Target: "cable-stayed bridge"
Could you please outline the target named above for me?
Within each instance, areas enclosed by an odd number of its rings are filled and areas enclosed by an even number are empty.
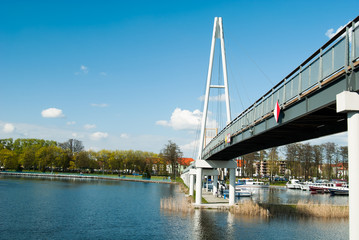
[[[201,158],[211,160],[227,160],[259,150],[342,132],[347,130],[347,119],[345,113],[336,113],[336,95],[344,91],[359,91],[358,67],[359,63],[359,27],[355,28],[355,23],[359,20],[357,18],[330,40],[275,86],[227,125],[203,150]],[[275,110],[277,103],[280,109],[277,120]]]
[[[349,234],[351,239],[359,239],[359,228],[354,227],[359,221],[359,64],[359,15],[301,64],[276,85],[233,120],[230,119],[230,108],[228,92],[227,75],[222,18],[215,18],[214,25],[205,99],[198,157],[193,165],[186,169],[182,177],[190,189],[190,195],[194,194],[194,182],[196,182],[196,204],[200,206],[202,195],[202,181],[204,176],[213,176],[213,192],[217,192],[218,168],[229,168],[229,205],[234,204],[236,163],[233,159],[245,154],[260,150],[346,131],[348,131],[348,154],[350,194],[349,199],[350,214],[349,221],[350,229]],[[204,147],[204,143],[210,88],[224,88],[225,94],[228,125],[221,131]],[[213,63],[214,46],[217,39],[221,40],[221,50],[224,81],[224,86],[211,85],[211,79]]]

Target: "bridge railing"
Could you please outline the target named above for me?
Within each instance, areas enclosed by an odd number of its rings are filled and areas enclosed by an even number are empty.
[[[320,88],[325,81],[334,75],[343,70],[347,71],[349,67],[353,68],[353,62],[357,61],[359,57],[359,16],[348,24],[325,44],[269,91],[243,112],[230,123],[214,138],[208,143],[203,152],[203,158],[205,159],[210,156],[213,149],[219,147],[224,148],[225,137],[229,134],[231,138],[249,129],[257,123],[273,115],[274,108],[277,101],[282,108],[297,100],[310,91]]]

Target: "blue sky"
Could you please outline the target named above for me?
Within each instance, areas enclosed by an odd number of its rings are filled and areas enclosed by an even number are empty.
[[[214,17],[223,17],[232,113],[232,119],[256,100],[295,68],[328,40],[328,35],[358,16],[359,2],[350,0],[344,4],[334,1],[120,1],[4,1],[0,2],[0,110],[0,138],[43,138],[62,142],[73,137],[83,142],[86,149],[138,150],[159,152],[170,139],[180,146],[186,157],[196,157],[195,142],[203,104],[200,97],[204,96]],[[209,108],[212,122],[221,123],[221,102],[213,102]],[[345,133],[313,141],[335,141],[339,144],[345,144]],[[220,81],[218,76],[219,62],[215,60],[213,78]]]

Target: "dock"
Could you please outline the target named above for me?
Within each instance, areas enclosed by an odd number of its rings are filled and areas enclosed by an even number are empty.
[[[225,210],[229,210],[230,206],[229,204],[229,200],[221,197],[218,197],[214,196],[212,192],[207,192],[204,190],[203,189],[202,196],[208,203],[203,204],[193,204],[194,208],[199,209],[208,209]]]

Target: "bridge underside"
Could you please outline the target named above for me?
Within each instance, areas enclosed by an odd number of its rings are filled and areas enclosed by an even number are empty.
[[[342,132],[347,131],[347,117],[345,113],[336,113],[336,95],[346,90],[358,91],[359,83],[359,74],[358,72],[359,66],[349,75],[341,74],[331,82],[312,93],[304,96],[293,104],[281,110],[280,122],[276,123],[273,116],[265,119],[257,123],[252,127],[236,135],[232,135],[230,143],[223,143],[208,152],[204,159],[211,160],[229,160],[253,152],[269,148],[307,140]]]
[[[336,104],[335,102],[319,110],[311,113],[305,116],[295,120],[282,126],[252,137],[246,140],[241,141],[240,144],[235,144],[226,148],[226,151],[218,152],[210,157],[211,160],[228,160],[249,153],[269,148],[312,139],[337,133],[343,132],[347,130],[347,119],[346,114],[340,114],[336,113]]]

